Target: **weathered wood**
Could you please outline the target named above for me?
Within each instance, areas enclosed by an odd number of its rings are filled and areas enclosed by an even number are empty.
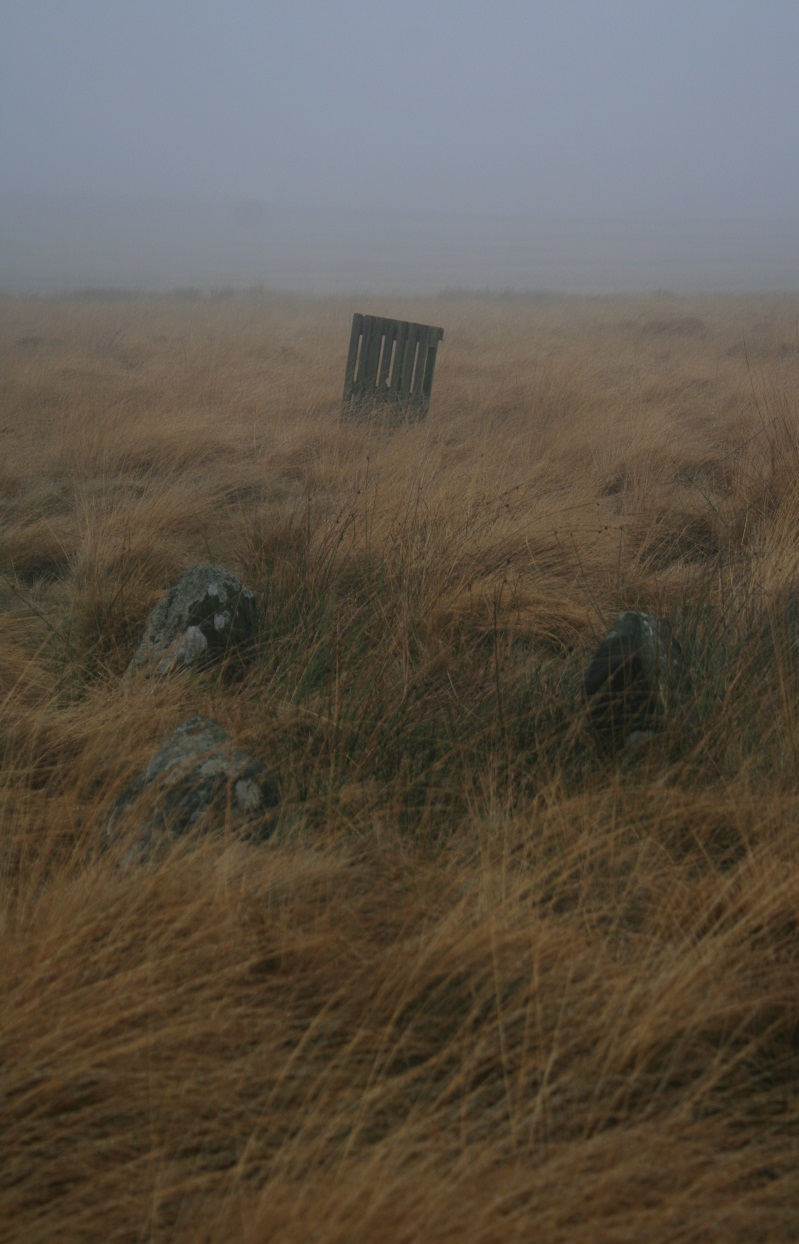
[[[383,350],[377,377],[377,387],[379,391],[391,384],[391,372],[392,356],[399,327],[398,321],[385,321],[386,325],[383,342]]]
[[[405,360],[410,348],[411,329],[412,325],[407,322],[400,322],[398,332],[392,383],[396,393],[400,394],[403,390],[403,378],[405,370]]]
[[[356,312],[353,317],[352,329],[345,373],[344,391],[345,397],[352,387],[354,379],[362,326],[362,316]]]
[[[424,405],[425,398],[423,384],[423,379],[425,372],[430,341],[430,330],[429,326],[419,325],[417,355],[412,390],[412,395],[415,405],[420,406]]]
[[[411,397],[413,373],[418,342],[417,324],[409,324],[401,366],[401,370],[398,376],[398,390],[407,398]]]
[[[377,317],[366,317],[370,320],[368,344],[365,351],[363,365],[361,369],[361,378],[364,394],[368,392],[370,386],[374,385],[380,353],[385,320]]]
[[[424,417],[429,407],[437,349],[444,334],[442,328],[410,322],[363,315],[354,313],[345,373],[343,407],[345,413],[352,414],[358,409],[387,401],[412,407],[415,417]]]
[[[428,402],[431,394],[437,355],[438,345],[443,335],[443,331],[439,330],[432,330],[430,346],[428,351],[425,369],[423,375],[423,392]],[[436,332],[435,340],[432,337],[432,332]]]

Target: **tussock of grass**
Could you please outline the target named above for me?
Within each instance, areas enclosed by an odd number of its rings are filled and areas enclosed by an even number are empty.
[[[334,302],[242,297],[106,300],[6,300],[0,308],[5,460],[0,470],[0,918],[3,934],[1,1216],[6,1240],[347,1240],[750,1241],[799,1235],[798,1005],[799,615],[797,356],[790,352],[796,299],[471,299],[357,307],[446,326],[430,420],[387,431],[380,420],[339,423],[340,389],[352,307]],[[284,794],[272,845],[256,848],[230,837],[183,843],[157,865],[121,870],[101,842],[110,806],[176,725],[197,711],[217,718],[239,744],[275,767]],[[691,694],[654,740],[615,759],[593,745],[581,704],[581,671],[620,607],[667,614],[684,649]],[[260,596],[259,650],[242,677],[121,678],[150,606],[196,561],[225,563]]]

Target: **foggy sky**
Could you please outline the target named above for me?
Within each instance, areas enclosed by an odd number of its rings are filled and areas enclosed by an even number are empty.
[[[19,203],[120,199],[237,205],[237,211],[348,211],[505,216],[533,220],[603,219],[617,221],[799,221],[799,2],[783,0],[224,0],[0,0],[0,193]]]

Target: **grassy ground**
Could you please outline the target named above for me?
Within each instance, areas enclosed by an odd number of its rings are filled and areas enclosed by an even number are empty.
[[[452,299],[347,303],[248,297],[0,302],[0,914],[2,937],[0,1220],[5,1241],[530,1241],[788,1241],[799,1237],[799,351],[797,298]],[[274,844],[258,848],[223,838],[187,844],[157,866],[125,872],[98,850],[104,814],[173,727],[199,710],[276,768],[284,797]],[[620,607],[668,615],[688,656],[695,697],[647,750],[615,761],[594,749],[580,706],[580,673]],[[198,560],[236,570],[262,601],[260,650],[244,678],[121,679],[151,604]],[[395,430],[339,420],[340,389],[353,309],[444,325],[430,420]]]

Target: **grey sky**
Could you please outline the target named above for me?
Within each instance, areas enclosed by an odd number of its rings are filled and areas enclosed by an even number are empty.
[[[799,205],[799,2],[783,0],[271,0],[0,0],[0,186],[4,191],[131,195],[161,198],[257,199],[272,203],[546,215],[674,218],[798,218]]]
[[[0,288],[44,290],[90,285],[161,287],[266,284],[274,289],[431,291],[444,288],[546,288],[566,290],[799,288],[799,0],[0,0]]]

